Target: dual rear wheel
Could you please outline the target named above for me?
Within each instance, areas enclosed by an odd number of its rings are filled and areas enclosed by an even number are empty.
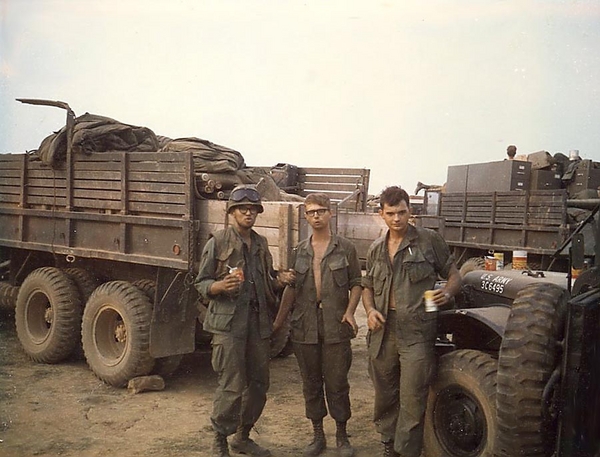
[[[89,273],[79,268],[62,269],[54,267],[42,267],[30,273],[20,287],[16,302],[15,317],[18,338],[24,350],[33,361],[44,363],[58,363],[83,350],[87,363],[98,378],[113,386],[123,386],[133,377],[154,373],[166,376],[174,372],[181,362],[182,354],[156,359],[152,358],[149,351],[150,327],[155,286],[153,282],[144,280],[133,283],[122,281],[112,281],[99,285]]]

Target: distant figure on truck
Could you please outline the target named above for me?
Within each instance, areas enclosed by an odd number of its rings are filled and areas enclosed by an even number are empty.
[[[325,193],[313,193],[305,198],[305,215],[312,229],[312,235],[297,246],[294,267],[297,276],[295,286],[286,288],[275,323],[276,329],[282,325],[291,310],[293,323],[291,338],[302,377],[306,417],[312,421],[314,438],[303,452],[303,457],[315,457],[325,452],[326,440],[323,428],[323,419],[329,413],[336,422],[336,446],[340,457],[353,457],[354,449],[349,442],[346,425],[351,415],[348,375],[352,361],[351,339],[355,337],[358,329],[354,316],[361,294],[361,271],[356,249],[350,241],[331,232],[330,221],[332,216],[330,199]]]
[[[509,145],[507,148],[507,152],[508,160],[514,160],[515,157],[517,152],[517,147],[514,145]]]
[[[428,391],[435,369],[435,342],[437,326],[437,307],[445,306],[461,287],[461,278],[448,246],[439,234],[431,230],[410,225],[410,203],[408,193],[398,186],[387,187],[381,194],[379,213],[389,230],[372,244],[367,254],[366,274],[363,278],[363,305],[367,314],[368,334],[369,373],[374,386],[375,394],[373,419],[384,446],[383,456],[418,457],[422,454],[425,412]],[[448,279],[444,287],[435,289],[438,276]],[[426,304],[423,298],[426,292],[429,296]]]
[[[270,339],[272,331],[272,323],[269,311],[269,299],[273,294],[273,287],[281,288],[294,282],[294,272],[274,272],[266,238],[252,230],[258,214],[264,211],[260,195],[253,185],[240,185],[232,190],[227,205],[227,213],[232,216],[232,225],[215,233],[205,246],[200,263],[195,285],[201,297],[209,303],[207,315],[204,321],[204,329],[212,334],[212,367],[218,375],[218,381],[211,420],[215,434],[213,445],[213,457],[229,457],[227,437],[235,433],[230,445],[234,451],[252,456],[267,457],[271,455],[269,450],[260,446],[249,437],[250,431],[263,412],[269,383]]]

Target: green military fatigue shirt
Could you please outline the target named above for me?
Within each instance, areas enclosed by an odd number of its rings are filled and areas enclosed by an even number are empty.
[[[275,273],[272,266],[272,257],[269,251],[266,238],[253,231],[251,233],[251,246],[249,251],[238,233],[232,226],[215,233],[213,237],[209,239],[204,248],[200,262],[198,275],[194,284],[200,295],[208,305],[208,310],[203,325],[204,330],[213,333],[229,333],[236,337],[244,338],[247,333],[248,312],[254,312],[250,306],[252,301],[258,302],[259,325],[261,338],[268,338],[272,332],[272,315],[268,301],[272,293],[267,289],[273,286],[273,277]],[[239,293],[213,296],[209,293],[211,285],[228,274],[229,270],[228,266],[244,268],[245,280]]]
[[[398,340],[409,345],[423,342],[434,341],[436,334],[436,324],[437,312],[425,312],[423,295],[426,290],[433,289],[439,277],[447,279],[453,260],[448,245],[438,233],[432,230],[409,225],[407,233],[394,256],[392,264],[389,255],[387,245],[389,233],[375,241],[371,246],[367,254],[366,274],[363,278],[363,287],[373,289],[375,308],[387,318],[390,293],[394,294],[396,310],[396,333]],[[384,332],[381,330],[367,334],[370,355],[376,358],[380,349]]]
[[[354,337],[352,326],[341,322],[349,301],[349,292],[353,287],[361,285],[361,271],[355,247],[350,241],[342,237],[332,234],[331,240],[321,263],[321,304],[317,303],[316,288],[313,270],[314,251],[311,244],[311,238],[303,240],[296,249],[296,256],[293,264],[296,272],[295,292],[296,296],[291,318],[291,325],[292,329],[291,340],[296,343],[315,344],[319,343],[318,313],[322,311],[323,333],[323,342],[328,343],[337,343],[349,340]]]

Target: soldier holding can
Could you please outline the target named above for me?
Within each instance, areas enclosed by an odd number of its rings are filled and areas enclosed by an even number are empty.
[[[409,195],[402,189],[393,185],[381,192],[379,213],[389,229],[387,233],[372,244],[367,255],[366,273],[363,279],[363,304],[367,314],[368,332],[369,373],[373,382],[375,391],[374,422],[384,445],[383,456],[419,457],[422,451],[424,418],[428,389],[435,368],[434,345],[436,334],[436,308],[447,304],[460,288],[461,278],[447,245],[437,232],[410,225]],[[434,290],[438,276],[448,280],[443,288]]]
[[[215,395],[211,420],[215,434],[213,446],[213,457],[226,457],[230,456],[227,436],[236,433],[231,442],[232,449],[243,454],[264,457],[271,455],[270,451],[254,442],[248,435],[263,411],[269,386],[270,337],[272,330],[272,319],[269,309],[268,297],[272,296],[270,288],[293,284],[295,274],[289,271],[276,273],[273,269],[271,256],[266,239],[252,230],[258,214],[264,212],[260,196],[254,186],[242,185],[232,190],[227,205],[227,211],[231,216],[232,225],[215,233],[204,248],[195,285],[202,298],[209,303],[207,315],[204,321],[204,330],[212,333],[212,367],[218,375],[218,385]]]

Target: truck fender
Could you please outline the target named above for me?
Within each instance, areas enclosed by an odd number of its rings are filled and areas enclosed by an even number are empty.
[[[440,312],[438,318],[438,334],[442,336],[452,335],[452,342],[458,349],[499,350],[500,345],[510,312],[510,307],[503,304],[498,304],[479,308],[458,309],[446,310]]]

